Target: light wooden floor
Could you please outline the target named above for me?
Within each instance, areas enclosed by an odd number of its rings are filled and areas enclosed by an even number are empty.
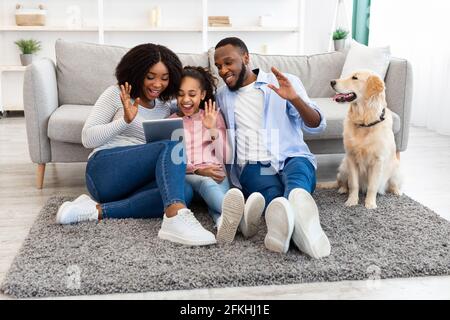
[[[36,190],[35,185],[35,165],[31,163],[28,153],[24,117],[18,115],[0,119],[0,282],[2,281],[39,211],[50,196],[57,194],[76,196],[86,192],[84,178],[85,164],[52,164],[47,166],[43,190]],[[117,298],[124,299],[305,299],[450,299],[450,276],[445,277],[435,277],[365,281],[348,281],[333,283],[316,283],[280,286],[266,286],[243,288],[206,289],[185,291],[161,292],[82,297],[88,299],[96,298],[101,299]],[[438,135],[424,129],[412,128],[408,151],[402,154],[402,162],[406,179],[404,189],[406,194],[429,207],[450,221],[450,137]],[[334,178],[341,156],[323,157],[319,156],[319,180],[330,180]],[[0,299],[10,298],[0,294]]]

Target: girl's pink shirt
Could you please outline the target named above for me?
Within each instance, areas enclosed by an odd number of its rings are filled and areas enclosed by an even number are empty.
[[[226,163],[228,154],[230,151],[227,138],[226,125],[223,117],[220,111],[217,117],[216,128],[218,132],[218,138],[212,141],[211,137],[210,130],[203,126],[201,116],[205,113],[201,108],[198,112],[191,116],[184,116],[183,119],[185,138],[185,143],[187,155],[187,162],[186,173],[192,173],[197,169],[206,167],[209,165],[214,164],[221,165],[226,175],[226,171],[224,165]],[[178,118],[179,116],[175,113],[170,116],[170,118]]]

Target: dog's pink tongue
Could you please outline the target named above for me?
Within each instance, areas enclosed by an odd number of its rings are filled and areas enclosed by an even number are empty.
[[[345,100],[346,98],[346,94],[343,94],[339,93],[337,94],[333,97],[333,99],[334,101],[341,102]]]

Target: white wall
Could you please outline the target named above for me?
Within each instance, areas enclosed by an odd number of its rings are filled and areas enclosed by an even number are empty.
[[[334,11],[336,0],[307,0],[305,19],[306,17],[305,28],[305,54],[313,54],[328,51],[329,39],[334,17]]]
[[[159,4],[162,9],[162,26],[201,26],[202,21],[201,0],[104,0],[105,27],[111,26],[132,27],[145,25],[149,21],[150,9]],[[208,15],[229,15],[234,26],[257,25],[258,16],[270,13],[274,18],[277,26],[296,26],[298,17],[298,0],[245,0],[208,0]],[[68,19],[67,8],[72,5],[80,6],[85,27],[96,26],[98,13],[96,0],[48,0],[44,1],[32,0],[0,0],[0,26],[15,25],[14,14],[16,2],[28,8],[35,7],[42,2],[47,8],[47,25],[65,26]],[[32,38],[42,41],[43,49],[37,56],[55,58],[54,43],[57,38],[74,41],[98,42],[98,32],[44,32],[0,31],[0,65],[20,65],[19,50],[13,43],[20,38]],[[304,42],[303,46],[305,54],[313,54],[328,51],[334,15],[337,0],[305,0]],[[105,43],[115,45],[130,47],[143,42],[152,42],[164,44],[176,52],[202,52],[202,32],[105,32]],[[251,52],[261,52],[263,45],[267,45],[267,54],[298,54],[300,34],[295,32],[209,32],[208,47],[214,46],[221,38],[233,35],[240,37],[247,43]],[[18,103],[17,90],[13,89],[21,86],[21,74],[3,74],[3,99],[5,103]],[[353,0],[344,0],[348,3]]]
[[[336,26],[332,25],[335,19],[335,11],[337,3],[337,0],[306,0],[307,4],[306,6],[305,39],[305,54],[314,54],[328,51],[332,35],[332,31]],[[352,12],[353,0],[345,0],[344,5],[346,10],[339,15],[336,23],[341,26],[347,24],[346,28],[351,31]]]
[[[389,45],[393,56],[404,58],[411,62],[413,70],[413,80],[414,86],[412,104],[411,121],[412,125],[424,126],[441,134],[450,135],[450,129],[449,125],[450,115],[450,42],[448,38],[448,30],[450,30],[450,23],[448,16],[450,9],[450,2],[446,0],[429,0],[425,6],[422,0],[398,0],[394,1],[382,0],[372,1],[370,33],[370,46],[377,47]],[[402,16],[402,20],[399,24],[398,16]],[[407,8],[407,15],[404,9]]]
[[[105,26],[135,27],[144,25],[148,22],[151,8],[159,3],[162,9],[162,26],[201,26],[202,20],[201,8],[202,0],[132,0],[128,1],[118,0],[104,0]],[[251,25],[257,25],[258,16],[269,13],[273,15],[277,26],[297,26],[298,9],[297,4],[298,0],[248,0],[244,1],[234,0],[209,0],[208,15],[229,15],[234,26]],[[41,2],[47,7],[47,25],[65,26],[68,17],[67,8],[72,5],[80,6],[84,26],[97,26],[97,2],[93,0],[49,0],[45,1],[29,0],[0,0],[0,25],[15,25],[14,14],[16,2],[20,3],[27,7],[34,7]],[[334,11],[337,0],[305,0],[305,39],[303,46],[307,54],[327,51],[334,17]],[[201,32],[193,32],[173,33],[167,32],[106,32],[105,37],[105,43],[130,47],[143,42],[156,42],[164,44],[179,52],[201,52]],[[18,50],[12,42],[22,37],[32,37],[42,41],[44,49],[38,55],[53,57],[54,42],[56,38],[63,38],[72,41],[98,42],[97,32],[10,32],[0,31],[0,64],[19,64]],[[251,51],[260,53],[262,44],[267,44],[270,54],[297,54],[299,33],[290,32],[240,32],[235,34],[247,41]],[[212,46],[221,38],[232,35],[230,32],[209,33],[209,41],[208,46]]]

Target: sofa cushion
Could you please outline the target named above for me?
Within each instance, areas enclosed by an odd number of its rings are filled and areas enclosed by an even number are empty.
[[[352,73],[358,70],[370,70],[376,73],[384,80],[388,69],[391,55],[389,46],[385,47],[373,48],[361,44],[354,40],[352,40],[352,43],[347,55],[343,68],[341,76],[343,78],[349,77]]]
[[[317,135],[313,135],[305,134],[304,137],[306,141],[310,140],[333,139],[342,139],[343,135],[343,122],[348,111],[349,104],[344,104],[336,102],[330,98],[316,98],[312,100],[314,100],[318,105],[320,109],[323,113],[325,117],[327,122],[327,126],[326,130],[322,133]],[[393,129],[394,135],[400,131],[400,119],[398,115],[393,112]]]
[[[55,48],[56,56],[57,74],[59,105],[70,104],[93,105],[104,90],[111,85],[116,83],[115,72],[115,68],[122,57],[129,49],[121,47],[78,42],[74,43],[61,40],[57,40]]]
[[[53,112],[49,120],[48,127],[48,136],[50,139],[62,142],[75,143],[81,144],[81,133],[84,125],[91,111],[92,106],[86,105],[62,105]]]
[[[92,106],[84,105],[63,105],[56,109],[56,111],[51,115],[48,126],[48,135],[51,140],[72,143],[77,143],[81,144],[81,134],[84,124],[90,113]],[[316,135],[311,135],[305,134],[305,141],[327,139],[342,139],[343,127],[343,122],[348,110],[349,104],[344,104],[338,103],[329,98],[317,98],[313,100],[319,105],[326,118],[327,122],[327,128],[322,134]],[[400,130],[400,119],[398,115],[393,112],[393,131],[396,135]]]
[[[177,55],[184,66],[200,66],[205,68],[209,67],[209,63],[207,53],[196,54],[188,53],[177,53]]]
[[[105,45],[77,42],[69,42],[62,40],[57,40],[55,48],[56,54],[57,73],[59,105],[68,104],[93,105],[104,90],[111,85],[116,84],[115,71],[116,67],[123,56],[129,49],[124,47]],[[178,55],[183,65],[191,65],[207,67],[209,62],[207,53],[199,54],[192,54],[180,53]]]
[[[345,60],[345,54],[338,52],[332,52],[328,53],[306,56],[268,55],[250,53],[250,64],[252,68],[260,68],[265,71],[270,73],[270,68],[274,66],[283,72],[290,73],[299,77],[302,81],[309,96],[312,97],[331,97],[335,94],[330,85],[330,81],[340,77]],[[218,72],[214,62],[214,48],[211,48],[208,52],[211,66],[213,72],[218,78]],[[225,83],[219,78],[219,86]]]

